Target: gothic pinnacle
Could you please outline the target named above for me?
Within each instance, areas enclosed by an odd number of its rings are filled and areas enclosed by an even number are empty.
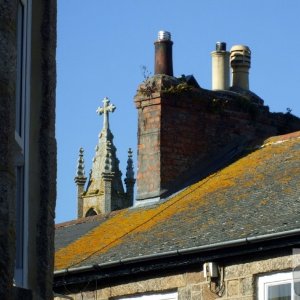
[[[83,156],[84,150],[82,147],[79,150],[79,156],[78,160],[77,169],[75,180],[76,183],[81,184],[83,183],[84,184],[86,180],[84,166],[84,160]]]
[[[126,192],[127,196],[128,206],[132,206],[134,201],[134,186],[136,179],[135,181],[134,174],[133,162],[132,155],[132,151],[130,147],[128,151],[128,156],[126,172],[126,177],[124,181],[125,181],[126,187]]]
[[[128,152],[128,156],[126,172],[126,178],[129,179],[134,179],[134,171],[133,166],[132,153],[133,153],[131,148],[129,148]]]

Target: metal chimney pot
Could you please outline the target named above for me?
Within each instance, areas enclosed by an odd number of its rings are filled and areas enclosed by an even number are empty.
[[[158,34],[158,41],[161,41],[166,40],[171,41],[171,33],[167,31],[159,31]]]
[[[217,42],[216,45],[216,51],[226,51],[226,43],[224,42]]]
[[[171,33],[167,31],[159,31],[158,34],[158,40],[154,43],[155,45],[155,74],[163,74],[171,76],[173,76],[173,70],[172,51],[172,47],[173,43],[171,40]]]
[[[251,52],[248,46],[242,45],[236,45],[231,48],[230,55],[230,60],[232,71],[232,86],[246,90],[249,90],[249,70],[251,66]]]

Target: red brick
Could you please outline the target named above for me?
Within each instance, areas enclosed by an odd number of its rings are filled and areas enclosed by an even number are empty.
[[[278,134],[283,130],[290,131],[300,129],[300,120],[296,118],[294,122],[287,123],[286,115],[273,114],[268,112],[267,108],[261,107],[257,112],[254,119],[252,114],[243,111],[233,100],[222,104],[223,110],[217,111],[212,110],[212,100],[204,98],[198,94],[188,96],[183,93],[179,95],[169,95],[165,94],[152,99],[142,99],[136,98],[135,102],[139,111],[138,126],[139,130],[138,143],[139,143],[137,184],[138,188],[138,199],[141,194],[145,197],[159,196],[162,190],[168,189],[177,179],[181,177],[199,162],[211,160],[227,146],[234,141],[246,138],[253,141],[259,141],[271,136]]]

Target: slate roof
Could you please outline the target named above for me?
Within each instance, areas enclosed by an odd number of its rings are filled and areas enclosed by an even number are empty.
[[[135,257],[168,252],[173,250],[184,249],[268,234],[284,232],[300,228],[300,131],[291,134],[270,138],[260,147],[227,167],[220,170],[192,185],[167,200],[148,207],[136,207],[113,212],[105,216],[96,216],[56,225],[56,242],[55,269],[59,270],[86,266]]]

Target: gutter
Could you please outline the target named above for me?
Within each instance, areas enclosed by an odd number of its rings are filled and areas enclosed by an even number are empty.
[[[236,246],[240,246],[270,240],[274,240],[279,238],[283,238],[293,236],[300,234],[300,228],[278,233],[274,233],[256,236],[243,238],[230,241],[222,242],[206,245],[176,250],[166,252],[128,258],[93,265],[70,268],[54,271],[54,276],[59,275],[74,273],[84,272],[99,268],[108,268],[126,264],[129,264],[137,262],[149,261],[154,259],[158,259],[183,255],[192,254],[209,250],[216,250],[229,247]]]

